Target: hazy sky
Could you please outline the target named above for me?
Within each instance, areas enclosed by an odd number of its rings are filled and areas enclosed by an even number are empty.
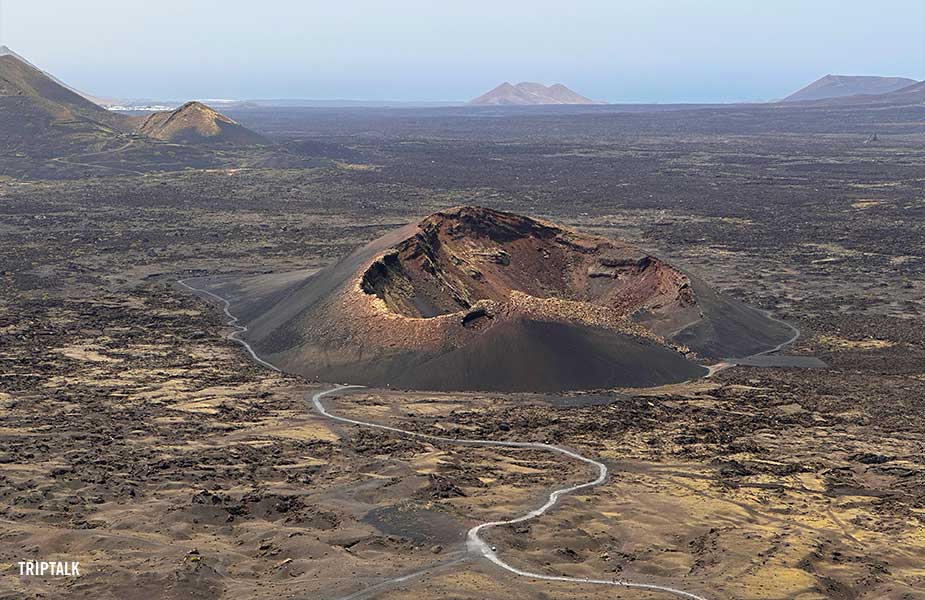
[[[925,0],[432,0],[221,1],[207,0],[2,0],[2,42],[74,87],[96,95],[171,99],[210,98],[339,98],[379,100],[465,100],[503,81],[561,82],[592,98],[614,101],[683,101],[756,100],[778,98],[827,73],[899,75],[925,80]]]

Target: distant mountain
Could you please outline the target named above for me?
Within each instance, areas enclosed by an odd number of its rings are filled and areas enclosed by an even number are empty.
[[[900,107],[911,106],[925,106],[925,81],[917,82],[898,90],[882,94],[864,94],[825,99],[811,102],[813,106],[840,107],[868,107],[872,108],[888,106]]]
[[[470,101],[468,105],[583,105],[602,104],[604,103],[591,100],[573,91],[561,84],[546,86],[540,83],[522,82],[515,85],[505,82],[488,92]]]
[[[858,95],[878,95],[893,92],[917,83],[916,80],[900,77],[861,76],[827,75],[785,98],[784,102],[820,100]]]
[[[100,150],[119,143],[128,126],[124,118],[109,112],[55,80],[11,52],[0,57],[0,153],[21,156],[45,157],[90,150]]]
[[[248,129],[204,104],[195,101],[187,103],[172,111],[155,112],[143,120],[138,129],[141,133],[157,139],[176,143],[191,144],[223,144],[244,145],[265,144],[269,143],[266,138]]]
[[[913,101],[917,103],[925,102],[925,81],[919,81],[921,82],[916,82],[911,85],[885,95],[886,96],[892,99]]]
[[[77,94],[94,103],[106,107],[106,101],[76,89],[60,80],[52,74],[42,70],[8,47],[4,45],[0,45],[0,57],[5,56],[12,56],[29,66],[40,71],[53,81],[63,87]]]
[[[108,120],[112,120],[112,115],[80,93],[51,75],[43,71],[5,46],[0,46],[0,59],[3,65],[0,75],[4,79],[0,83],[3,87],[0,93],[6,96],[18,95],[44,99],[64,104],[79,112],[83,112],[90,116],[96,116]]]
[[[37,70],[41,70],[23,57],[5,45],[0,45],[0,56],[11,56],[15,58],[29,66]],[[60,84],[64,85],[63,83],[59,82],[52,76],[46,73],[49,77],[53,79]]]
[[[208,148],[167,144],[134,131],[134,122],[141,120],[107,110],[74,91],[6,48],[5,54],[0,57],[0,175],[47,179],[78,177],[90,175],[136,174],[153,170],[173,170],[191,167],[211,167],[221,163],[222,157]]]

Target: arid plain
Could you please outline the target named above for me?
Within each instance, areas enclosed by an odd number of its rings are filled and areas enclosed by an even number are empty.
[[[555,443],[604,460],[612,473],[604,485],[569,497],[542,518],[485,534],[510,564],[535,572],[669,584],[711,599],[925,599],[925,151],[922,107],[741,106],[703,109],[421,110],[238,109],[229,116],[280,144],[276,150],[237,151],[206,168],[125,174],[126,163],[50,165],[36,179],[17,173],[0,180],[0,365],[0,553],[2,598],[346,598],[662,598],[664,594],[516,578],[463,551],[468,526],[527,512],[558,484],[588,480],[583,466],[536,450],[452,446],[336,424],[309,410],[310,394],[330,385],[262,369],[230,340],[221,309],[176,285],[178,278],[320,270],[389,230],[453,205],[480,205],[554,220],[583,232],[622,239],[687,270],[732,297],[772,312],[802,331],[788,352],[823,359],[826,369],[736,367],[687,384],[555,395],[362,390],[330,398],[330,411],[427,434]],[[12,576],[18,560],[42,556],[82,561],[82,577],[39,581]],[[377,588],[384,581],[423,569],[422,576]]]

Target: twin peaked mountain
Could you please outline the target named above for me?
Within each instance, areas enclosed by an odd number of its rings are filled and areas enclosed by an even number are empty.
[[[145,118],[131,117],[109,111],[96,104],[87,96],[67,86],[3,46],[0,51],[0,152],[41,158],[69,155],[80,152],[104,152],[127,144],[126,135],[139,134],[149,139],[190,145],[265,144],[267,140],[201,103],[190,102],[175,110],[151,114]]]
[[[539,83],[527,82],[522,82],[515,85],[505,82],[486,93],[470,101],[469,104],[475,106],[501,106],[554,105],[583,105],[604,104],[585,97],[560,84],[548,86]]]
[[[925,101],[923,90],[925,83],[902,77],[827,75],[783,99],[783,102],[821,102],[843,104],[868,104],[872,105],[889,104],[898,105],[919,104]],[[546,86],[538,83],[524,82],[514,85],[506,82],[467,103],[473,106],[525,106],[548,105],[589,105],[606,103],[594,101],[575,92],[561,84]]]

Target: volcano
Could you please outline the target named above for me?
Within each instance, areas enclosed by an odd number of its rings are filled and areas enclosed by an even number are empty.
[[[547,86],[539,83],[523,82],[513,85],[508,82],[504,82],[486,93],[470,101],[468,105],[495,106],[561,105],[582,105],[603,104],[580,95],[562,84]]]
[[[102,100],[96,97],[81,91],[65,83],[47,71],[42,71],[26,59],[5,45],[0,45],[0,56],[11,56],[30,67],[41,72],[58,85],[67,89],[95,104],[102,106]]]
[[[459,207],[436,213],[381,237],[332,266],[263,302],[250,302],[246,316],[251,326],[246,338],[262,356],[286,370],[322,380],[412,389],[524,391],[550,392],[581,389],[647,386],[683,381],[705,374],[704,364],[725,356],[743,356],[767,350],[789,338],[791,330],[785,325],[716,292],[696,278],[625,242],[582,234],[546,221],[479,207]]]
[[[175,110],[156,112],[147,117],[138,128],[140,132],[153,138],[170,142],[188,144],[210,144],[252,145],[269,144],[268,139],[242,126],[235,121],[200,102],[193,101],[186,103]]]
[[[820,100],[860,95],[875,95],[886,94],[897,91],[917,83],[915,80],[902,77],[860,76],[831,75],[829,74],[817,80],[787,97],[783,101],[788,102]]]

